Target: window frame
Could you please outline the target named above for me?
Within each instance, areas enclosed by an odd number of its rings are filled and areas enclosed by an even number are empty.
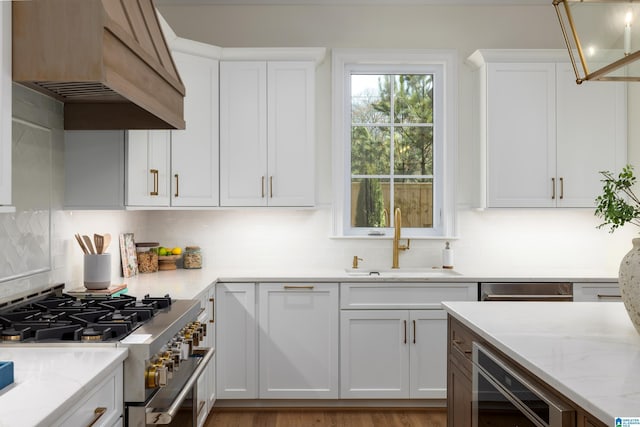
[[[455,160],[457,153],[457,53],[453,50],[395,50],[334,49],[332,53],[332,91],[333,187],[334,191],[333,210],[333,233],[337,237],[372,238],[393,237],[393,228],[378,228],[352,227],[350,219],[351,213],[350,195],[351,183],[351,102],[350,84],[352,73],[359,74],[434,74],[434,163],[433,167],[434,185],[433,189],[434,197],[433,228],[402,228],[403,237],[420,238],[449,238],[454,236],[455,222]],[[443,81],[439,85],[435,76]],[[440,102],[440,108],[436,107],[436,102]]]

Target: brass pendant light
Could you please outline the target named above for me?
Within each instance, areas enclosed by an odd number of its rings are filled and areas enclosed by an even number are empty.
[[[640,81],[640,65],[634,63],[640,56],[640,2],[632,0],[552,0],[556,11],[578,84],[584,81]]]

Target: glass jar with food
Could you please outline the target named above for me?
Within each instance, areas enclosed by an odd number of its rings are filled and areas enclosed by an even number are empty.
[[[142,243],[136,243],[136,252],[138,265],[138,269],[140,273],[152,273],[158,271],[158,252],[159,242],[144,242]]]
[[[184,251],[183,264],[183,269],[198,269],[202,268],[202,257],[201,250],[199,246],[187,246]]]

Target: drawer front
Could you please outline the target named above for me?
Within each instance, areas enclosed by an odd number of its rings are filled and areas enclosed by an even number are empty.
[[[574,283],[574,302],[617,302],[622,301],[620,288],[617,283]]]
[[[61,426],[86,426],[91,425],[95,427],[104,426],[110,427],[120,422],[123,411],[123,369],[121,363],[116,371],[97,386],[86,394],[87,397],[83,400],[70,411],[70,415],[62,422]],[[95,421],[95,425],[91,423]]]
[[[341,285],[340,309],[441,309],[441,301],[477,301],[477,283],[387,283],[383,284],[377,283],[350,283]]]
[[[469,361],[469,370],[472,357],[472,353],[473,333],[455,319],[449,316],[449,338],[450,352],[461,359]]]

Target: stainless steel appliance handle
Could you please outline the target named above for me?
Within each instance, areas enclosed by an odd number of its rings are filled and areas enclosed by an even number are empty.
[[[482,301],[573,301],[573,295],[539,295],[517,294],[486,294],[482,296]]]
[[[151,411],[146,413],[146,423],[151,425],[162,424],[169,424],[177,413],[186,397],[196,383],[198,379],[212,358],[215,352],[214,348],[208,348],[200,363],[198,365],[170,406],[166,410],[153,408]]]

